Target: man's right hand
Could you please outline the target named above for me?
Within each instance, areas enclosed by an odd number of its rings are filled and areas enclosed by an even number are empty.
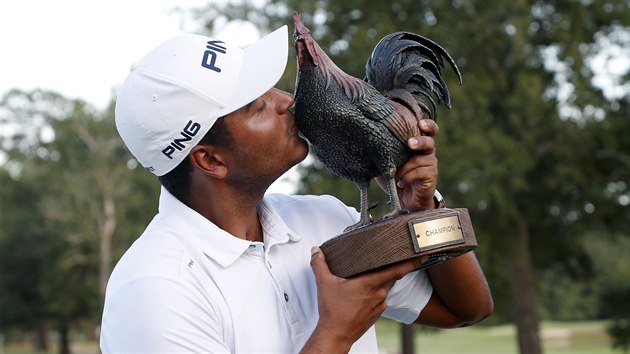
[[[379,271],[370,272],[348,279],[338,277],[331,273],[325,259],[323,252],[317,247],[312,247],[311,266],[315,275],[318,301],[319,321],[313,333],[301,352],[306,353],[347,353],[354,342],[360,338],[376,321],[387,307],[386,298],[389,291],[395,282],[419,267],[426,260],[422,258],[413,259],[391,266]]]

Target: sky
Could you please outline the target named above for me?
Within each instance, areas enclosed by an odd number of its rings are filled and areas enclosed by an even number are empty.
[[[199,33],[199,26],[182,14],[175,12],[175,8],[189,9],[208,3],[201,0],[1,0],[0,5],[0,95],[15,88],[27,91],[37,88],[58,92],[66,97],[83,99],[99,109],[104,109],[126,77],[131,65],[147,52],[165,40],[185,32]],[[260,35],[253,26],[231,24],[218,28],[215,37],[245,45],[256,40]],[[290,192],[294,189],[296,174],[294,169],[270,188],[269,192]]]
[[[11,88],[27,89],[40,88],[53,90],[71,98],[81,98],[103,109],[112,97],[113,89],[122,83],[126,76],[130,65],[148,51],[166,39],[184,32],[198,32],[198,26],[191,21],[183,21],[187,17],[174,12],[175,7],[190,8],[208,2],[199,0],[101,0],[97,1],[77,0],[2,0],[0,6],[0,92],[4,93]],[[228,28],[218,34],[223,38],[236,34]],[[244,37],[251,39],[251,27]]]

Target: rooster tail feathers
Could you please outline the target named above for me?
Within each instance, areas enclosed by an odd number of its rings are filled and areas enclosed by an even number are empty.
[[[445,66],[444,59],[448,62],[455,72],[461,85],[462,82],[461,74],[453,59],[446,50],[432,40],[410,32],[397,32],[384,37],[376,46],[366,65],[366,76],[365,80],[382,93],[396,89],[404,89],[411,92],[418,105],[427,110],[431,117],[435,118],[437,114],[436,100],[432,97],[432,93],[439,103],[451,108],[450,94],[441,74],[442,70]]]
[[[400,39],[414,41],[426,48],[432,57],[435,58],[435,62],[439,63],[440,68],[444,68],[443,58],[445,58],[455,73],[457,77],[460,84],[462,84],[462,78],[461,73],[454,60],[448,52],[441,46],[437,43],[430,39],[414,33],[408,32],[400,32],[392,34],[400,38]]]

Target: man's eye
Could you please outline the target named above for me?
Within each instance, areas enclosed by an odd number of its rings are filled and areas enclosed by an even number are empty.
[[[267,106],[266,101],[262,101],[262,103],[258,109],[257,112],[261,112],[265,110]]]

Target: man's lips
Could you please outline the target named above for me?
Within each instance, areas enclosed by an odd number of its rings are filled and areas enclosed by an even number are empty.
[[[291,135],[295,135],[298,134],[299,130],[296,123],[295,124],[295,120],[291,126],[290,131]]]

